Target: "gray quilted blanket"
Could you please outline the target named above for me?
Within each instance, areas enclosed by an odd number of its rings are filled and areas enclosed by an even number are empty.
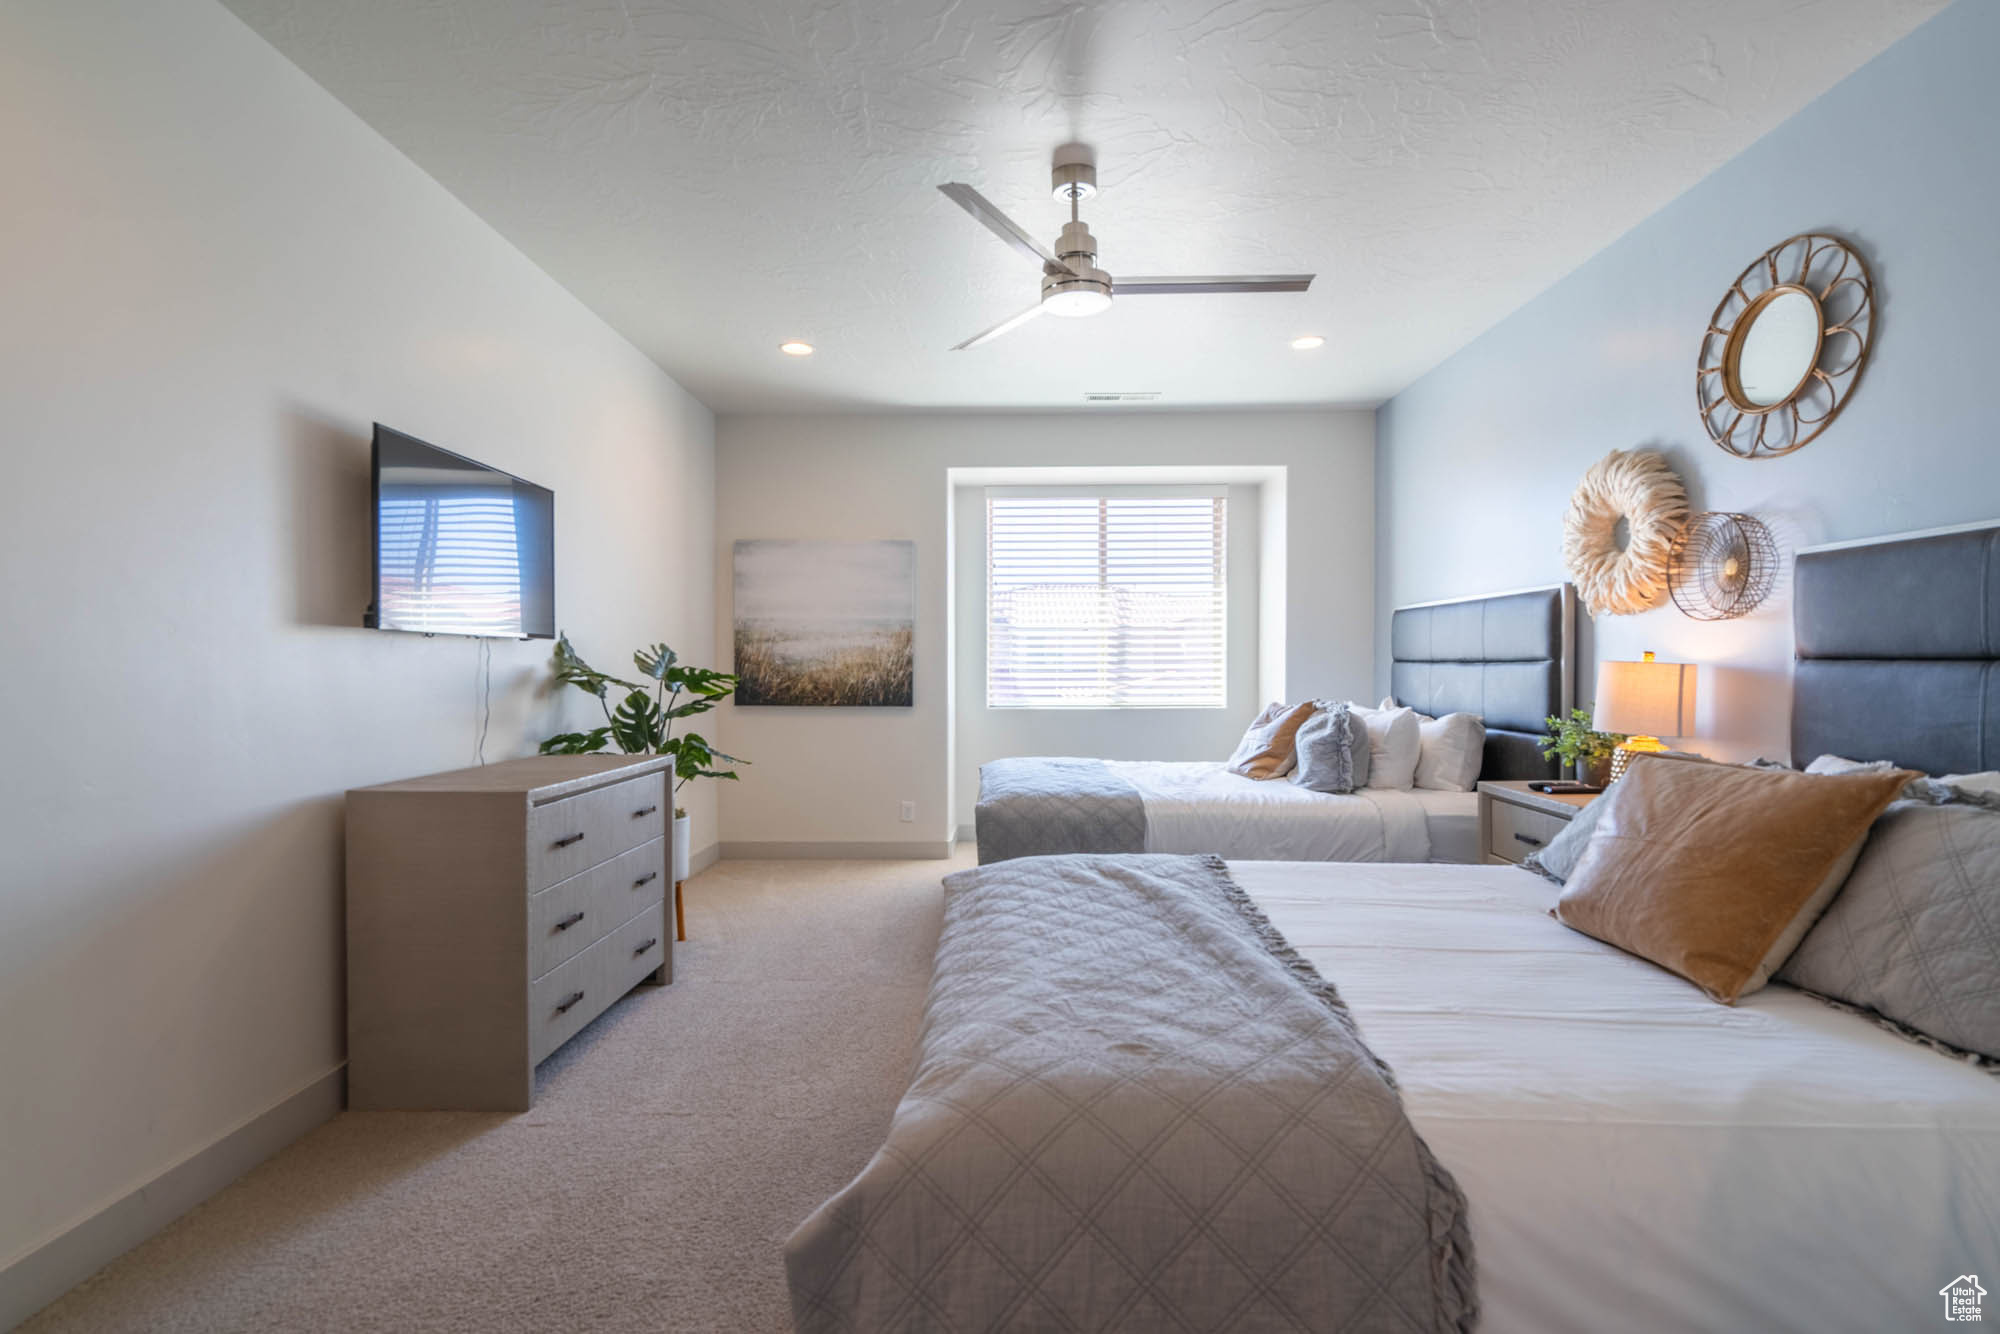
[[[1387,1331],[1468,1331],[1477,1317],[1464,1197],[1409,1124],[1389,1070],[1364,1046],[1340,998],[1276,933],[1213,857],[1130,855],[1026,858],[947,877],[946,913],[915,1071],[883,1146],[855,1180],[799,1226],[785,1248],[796,1328],[804,1334],[838,1331]]]
[[[1063,853],[1120,853],[1145,851],[1147,827],[1143,800],[1138,790],[1097,759],[1062,757],[1033,757],[996,760],[981,766],[975,831],[981,865],[1022,857]]]

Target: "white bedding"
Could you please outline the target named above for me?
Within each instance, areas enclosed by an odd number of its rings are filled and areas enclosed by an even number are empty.
[[[1429,841],[1429,855],[1425,860],[1435,863],[1477,863],[1483,860],[1479,839],[1478,797],[1476,793],[1436,790],[1413,789],[1406,794],[1423,809]]]
[[[1485,1334],[1573,1331],[1878,1331],[1929,1328],[1942,1319],[1940,1288],[1960,1274],[2000,1275],[2000,1080],[1779,986],[1725,1008],[1669,973],[1562,927],[1546,914],[1554,889],[1527,871],[1501,866],[1342,866],[1235,861],[1231,873],[1297,949],[1343,994],[1371,1047],[1395,1070],[1412,1121],[1468,1195]]]
[[[1109,768],[1141,792],[1147,821],[1147,852],[1210,853],[1229,858],[1317,861],[1420,862],[1437,858],[1441,846],[1472,860],[1476,839],[1476,794],[1367,789],[1350,795],[1321,794],[1284,780],[1256,781],[1228,772],[1223,764],[1203,762],[1105,761]]]

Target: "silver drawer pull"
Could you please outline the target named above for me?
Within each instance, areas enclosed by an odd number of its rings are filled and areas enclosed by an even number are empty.
[[[658,878],[658,871],[651,871],[633,881],[633,889],[640,888]]]
[[[634,955],[637,956],[643,955],[659,943],[658,937],[652,937],[647,939],[634,949]]]
[[[1515,832],[1513,836],[1515,840],[1529,846],[1538,847],[1543,845],[1542,839],[1520,832]]]
[[[563,1014],[584,998],[584,991],[578,990],[556,1006],[555,1010],[557,1014]]]
[[[583,920],[585,915],[582,911],[575,911],[555,923],[553,928],[557,931],[565,931]]]
[[[658,808],[657,804],[645,806],[633,812],[633,818],[642,818],[656,812]]]
[[[555,840],[553,844],[554,848],[561,849],[583,841],[585,837],[585,832],[578,832],[569,836]]]

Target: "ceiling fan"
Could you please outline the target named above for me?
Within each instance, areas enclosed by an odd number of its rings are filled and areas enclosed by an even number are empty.
[[[957,182],[939,185],[939,190],[1024,256],[1036,262],[1043,271],[1040,300],[1032,307],[954,346],[953,350],[969,349],[1003,335],[1043,313],[1074,318],[1098,314],[1110,307],[1114,293],[1125,296],[1218,293],[1298,292],[1307,290],[1315,274],[1232,276],[1137,277],[1117,280],[1097,266],[1097,242],[1078,215],[1079,203],[1097,193],[1095,163],[1079,145],[1057,150],[1052,171],[1053,196],[1070,204],[1071,220],[1063,228],[1052,253],[971,186]]]

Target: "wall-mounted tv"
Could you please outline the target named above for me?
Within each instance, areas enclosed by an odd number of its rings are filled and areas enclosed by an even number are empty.
[[[554,638],[553,491],[378,424],[373,437],[373,494],[375,537],[375,600],[365,623],[379,629],[483,637]]]

